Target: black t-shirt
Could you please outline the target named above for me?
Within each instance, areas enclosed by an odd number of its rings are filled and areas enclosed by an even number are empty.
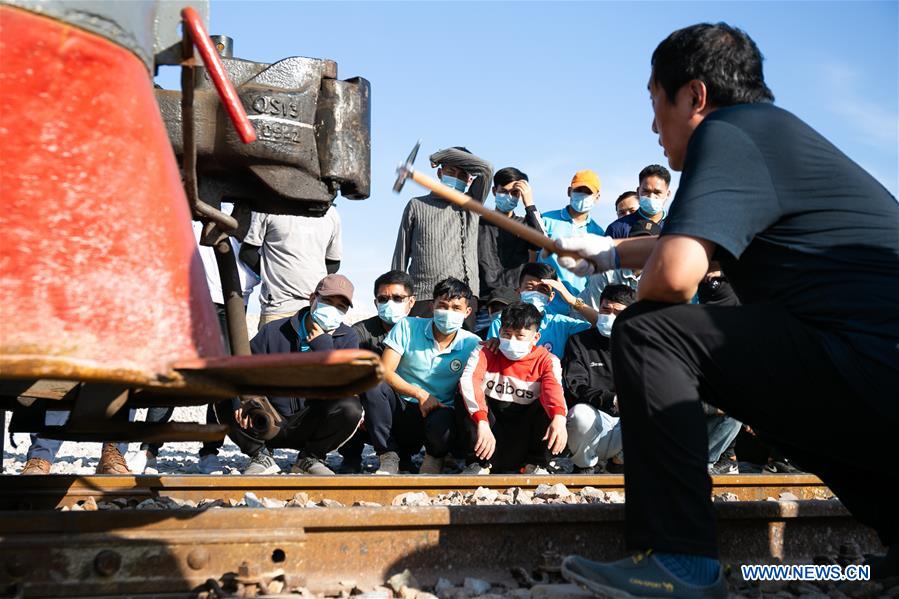
[[[539,249],[515,235],[482,218],[479,222],[478,235],[478,255],[480,286],[480,297],[485,300],[493,290],[503,287],[518,288],[521,270],[529,261],[529,251]],[[528,207],[524,218],[513,214],[513,219],[534,228],[536,220],[534,207]]]
[[[381,355],[383,351],[382,343],[389,331],[385,327],[383,321],[376,315],[367,319],[355,323],[352,327],[357,333],[359,340],[359,348],[370,351]]]
[[[788,112],[769,104],[748,104],[719,109],[709,115],[694,132],[688,144],[683,173],[662,235],[682,234],[711,241],[717,245],[715,256],[744,304],[774,303],[781,306],[819,334],[839,371],[856,390],[894,401],[899,395],[899,205],[894,197],[876,180],[805,123]]]

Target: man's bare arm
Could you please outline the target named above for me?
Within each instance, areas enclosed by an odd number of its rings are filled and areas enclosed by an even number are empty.
[[[667,235],[658,239],[643,269],[638,288],[638,299],[671,303],[687,303],[695,296],[698,286],[708,271],[715,244],[709,241],[684,235]],[[639,237],[633,241],[640,241]]]

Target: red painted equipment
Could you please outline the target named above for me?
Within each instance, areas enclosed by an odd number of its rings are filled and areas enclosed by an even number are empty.
[[[211,398],[276,390],[329,395],[353,392],[375,384],[381,375],[375,355],[358,351],[325,354],[227,357],[190,224],[191,216],[172,146],[161,117],[147,67],[133,52],[110,40],[58,20],[6,5],[0,6],[0,232],[0,400],[12,401],[35,381],[54,380],[109,384],[140,391],[147,398],[158,392],[178,394],[173,403],[206,403]],[[186,9],[183,17],[243,139],[250,142],[256,135],[194,10]],[[79,393],[69,390],[46,398],[75,401],[74,417],[78,410]],[[114,399],[106,407],[106,417],[122,406]]]

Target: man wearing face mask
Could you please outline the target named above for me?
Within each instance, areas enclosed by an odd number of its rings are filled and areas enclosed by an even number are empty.
[[[484,306],[488,297],[498,288],[517,286],[521,270],[525,264],[531,261],[537,248],[519,237],[491,223],[485,219],[481,219],[478,230],[478,257],[480,284],[480,305]],[[529,184],[527,175],[513,166],[498,170],[493,178],[496,211],[542,232],[539,213],[534,205],[532,189]],[[482,308],[478,316],[477,331],[489,325],[486,310]],[[524,205],[525,217],[514,215],[519,203]]]
[[[411,277],[403,271],[392,270],[379,276],[374,282],[374,304],[377,310],[377,315],[356,323],[352,326],[359,338],[359,347],[381,355],[383,350],[382,343],[393,326],[408,315],[416,302],[413,290],[413,282]]]
[[[391,330],[383,342],[382,364],[384,372],[384,382],[361,395],[365,410],[365,426],[380,460],[379,474],[398,474],[401,462],[410,463],[410,457],[424,445],[426,453],[420,469],[421,474],[439,474],[454,439],[454,420],[453,409],[458,382],[467,359],[480,342],[477,336],[462,329],[463,322],[471,313],[472,290],[462,281],[451,277],[437,283],[433,291],[434,315],[429,319],[410,317],[401,319]]]
[[[648,221],[662,226],[665,213],[664,207],[670,197],[670,187],[671,175],[667,168],[657,164],[653,164],[642,169],[638,176],[639,184],[637,192],[639,207],[637,211],[623,216],[611,224],[606,231],[606,235],[613,238],[628,238],[634,224],[641,221]]]
[[[606,469],[611,472],[620,472],[622,443],[615,389],[612,373],[610,336],[615,318],[628,306],[636,301],[636,291],[623,284],[610,284],[603,289],[600,301],[601,308],[596,327],[572,336],[566,346],[563,361],[563,381],[569,413],[567,426],[568,430],[568,446],[572,453],[572,460],[577,474],[601,473],[607,460],[611,460]]]
[[[583,235],[603,235],[605,231],[590,216],[590,212],[600,197],[601,184],[598,176],[593,170],[582,170],[575,174],[567,191],[569,198],[569,205],[564,208],[543,214],[541,220],[546,235],[552,239],[575,237]],[[560,267],[555,254],[545,256],[541,253],[537,260],[553,267],[562,283],[573,296],[577,296],[584,288],[587,282],[586,277],[579,276]],[[568,304],[560,294],[556,294],[552,301],[546,308],[546,313],[556,313],[567,314],[569,310]]]
[[[550,265],[542,263],[528,263],[522,270],[519,280],[519,289],[521,301],[533,305],[542,315],[539,330],[540,336],[537,344],[561,359],[567,342],[570,336],[590,328],[597,320],[598,312],[573,296],[558,279],[557,274]],[[566,314],[552,313],[548,311],[547,307],[556,295],[562,295],[565,299],[566,305],[571,305],[581,318],[572,318]],[[491,323],[488,335],[488,347],[492,350],[496,350],[501,327],[501,315],[496,315]]]
[[[430,318],[433,312],[433,301],[427,299],[436,284],[447,277],[458,278],[471,288],[475,295],[472,301],[473,312],[466,322],[466,330],[474,330],[479,293],[478,252],[478,237],[479,215],[450,203],[435,194],[410,199],[404,211],[399,228],[391,268],[410,273],[414,283],[414,295],[419,298],[410,315]],[[435,152],[430,156],[431,166],[437,166],[437,176],[446,185],[469,195],[476,201],[483,204],[489,191],[492,165],[461,146]]]
[[[251,460],[243,474],[259,475],[279,473],[280,469],[269,450],[276,448],[292,448],[300,451],[291,473],[329,475],[335,474],[324,462],[328,452],[335,450],[351,438],[362,421],[363,413],[361,403],[357,397],[339,399],[318,400],[293,397],[269,397],[269,402],[283,419],[279,432],[274,438],[264,441],[254,436],[249,416],[240,408],[235,397],[229,436]],[[340,349],[359,349],[358,337],[355,331],[343,323],[347,311],[352,305],[353,285],[345,276],[331,273],[320,281],[310,299],[310,304],[291,317],[271,322],[263,326],[251,342],[252,354],[265,354],[326,351]]]
[[[359,348],[374,352],[381,356],[383,349],[383,341],[395,324],[408,315],[415,302],[412,279],[406,272],[392,270],[379,276],[374,282],[374,302],[377,312],[375,316],[355,323],[352,327],[359,337]],[[349,442],[340,447],[339,452],[343,458],[338,474],[356,474],[362,472],[362,456],[368,433],[360,428]]]
[[[548,474],[549,461],[564,449],[567,442],[566,419],[567,410],[561,384],[561,367],[558,359],[545,349],[536,345],[540,336],[538,328],[543,316],[533,305],[518,302],[509,306],[502,313],[498,354],[484,347],[472,353],[460,381],[463,404],[456,406],[457,425],[466,454],[467,466],[463,474],[489,474],[493,472],[521,472],[527,474]]]

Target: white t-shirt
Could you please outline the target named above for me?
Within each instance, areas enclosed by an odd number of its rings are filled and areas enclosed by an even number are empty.
[[[295,312],[309,304],[309,298],[316,286],[327,274],[325,260],[338,261],[342,258],[341,220],[336,210],[332,205],[323,217],[314,217],[253,213],[250,228],[243,242],[261,247],[261,266],[262,286],[260,300],[262,314],[285,313]]]
[[[201,245],[199,241],[202,234],[203,224],[197,221],[192,221],[193,229],[199,252],[206,276],[206,280],[213,303],[224,304],[223,294],[214,247]],[[246,304],[253,289],[259,282],[259,278],[251,269],[238,259],[239,243],[232,237],[228,237],[238,268],[238,273],[243,295],[244,303]]]

